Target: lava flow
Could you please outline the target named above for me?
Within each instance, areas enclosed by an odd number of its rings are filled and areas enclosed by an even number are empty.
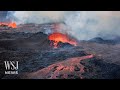
[[[94,57],[94,55],[86,55],[88,56],[77,57],[69,58],[63,61],[55,63],[47,67],[42,69],[35,72],[30,73],[26,73],[25,77],[21,78],[24,79],[24,78],[31,79],[70,79],[68,78],[72,79],[75,79],[76,77],[80,79],[84,79],[85,78],[83,74],[83,73],[87,72],[85,71],[86,67],[87,66],[85,66],[80,63],[82,60],[90,59]]]
[[[77,42],[75,40],[71,39],[65,34],[59,33],[58,32],[56,33],[50,34],[48,38],[49,38],[49,40],[53,41],[53,44],[54,48],[58,48],[58,43],[60,42],[64,43],[68,43],[75,46],[77,45]]]
[[[5,26],[13,28],[17,28],[17,26],[15,22],[9,22],[11,23],[4,22],[0,22],[0,26]]]

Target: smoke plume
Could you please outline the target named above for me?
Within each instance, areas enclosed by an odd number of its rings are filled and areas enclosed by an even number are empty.
[[[62,31],[67,33],[75,37],[76,39],[81,40],[87,40],[96,37],[101,37],[107,39],[111,39],[117,36],[120,36],[120,12],[118,11],[14,11],[11,16],[15,18],[14,19],[18,24],[29,23],[35,23],[40,24],[44,23],[59,22],[64,22],[65,24],[66,25],[62,27]],[[65,28],[66,27],[68,28]]]

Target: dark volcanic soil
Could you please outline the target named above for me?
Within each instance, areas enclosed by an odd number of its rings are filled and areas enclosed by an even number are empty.
[[[29,73],[25,73],[24,75],[18,76],[22,79],[26,79],[24,78],[31,79],[120,79],[120,66],[118,65],[107,63],[105,62],[100,59],[96,58],[92,55],[87,55],[87,56],[71,58],[68,58],[67,60],[60,62],[54,64],[49,66],[46,68],[39,70],[35,72]]]
[[[77,79],[75,78],[82,79],[113,79],[120,78],[120,55],[119,57],[120,51],[120,44],[113,44],[101,43],[93,42],[81,41],[78,46],[75,47],[66,43],[67,44],[60,43],[61,47],[57,49],[52,49],[54,48],[50,47],[50,42],[47,35],[42,33],[43,32],[31,33],[22,33],[24,32],[11,33],[1,32],[0,35],[0,78],[6,79],[10,79],[10,78],[14,79],[19,78],[31,78],[29,79],[43,78],[47,79],[51,78],[56,79],[66,78],[71,79]],[[5,75],[4,72],[5,70],[4,61],[19,61],[19,74],[17,75]],[[91,55],[91,54],[95,56],[90,58],[84,59],[80,59],[85,56]],[[84,71],[83,73],[79,72],[81,69],[81,65],[85,66],[84,67],[83,69]],[[70,72],[71,65],[72,66],[74,66],[72,72]],[[60,67],[60,69],[58,64],[62,64],[62,69],[61,66]],[[41,72],[45,72],[42,75]],[[47,73],[47,76],[43,75]],[[52,68],[50,70],[49,66],[50,67]],[[67,71],[65,71],[66,69],[67,67]],[[56,75],[56,73],[60,73],[58,74]],[[53,77],[51,76],[55,76],[56,77]]]

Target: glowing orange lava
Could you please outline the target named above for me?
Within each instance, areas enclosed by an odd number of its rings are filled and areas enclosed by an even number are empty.
[[[54,41],[53,44],[54,48],[57,48],[58,46],[59,41],[60,42],[64,43],[68,43],[75,46],[77,45],[77,42],[75,40],[71,39],[65,34],[60,33],[56,32],[58,33],[54,33],[50,35],[49,36],[49,40]]]
[[[15,22],[9,22],[11,23],[4,22],[0,22],[0,26],[7,26],[13,28],[17,28],[17,26]]]
[[[15,22],[12,23],[11,24],[10,22],[9,27],[16,28],[17,28],[17,26]]]

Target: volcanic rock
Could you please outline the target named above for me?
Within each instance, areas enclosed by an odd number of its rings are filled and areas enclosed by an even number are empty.
[[[84,70],[84,66],[80,64],[80,61],[86,59],[93,58],[93,55],[90,55],[82,57],[71,58],[61,62],[59,62],[49,66],[48,67],[37,71],[38,72],[26,73],[23,78],[22,76],[21,78],[36,79],[70,79],[68,78],[72,79],[76,79],[77,78],[82,79],[82,75],[80,74],[84,73],[83,68]],[[79,71],[78,69],[79,67]]]
[[[48,35],[43,33],[43,32],[32,33],[24,32],[19,32],[18,28],[17,29],[18,31],[14,32],[0,32],[0,78],[6,79],[10,79],[29,78],[45,78],[47,79],[52,78],[61,79],[65,78],[72,79],[95,79],[118,79],[120,75],[120,71],[119,69],[120,63],[120,59],[119,55],[120,51],[120,45],[119,43],[115,44],[111,44],[106,41],[106,40],[98,38],[97,41],[101,43],[99,43],[95,41],[94,42],[90,41],[84,41],[83,43],[81,40],[77,46],[73,46],[67,43],[59,43],[59,47],[55,49],[54,48],[50,46],[50,42],[48,39]],[[5,60],[12,61],[19,61],[19,74],[17,75],[5,75],[4,73],[5,69],[4,62]],[[75,58],[76,62],[80,60],[81,57],[91,55],[95,55],[95,58],[88,59],[82,60],[78,63],[74,63],[71,61]],[[45,75],[45,77],[40,74],[35,72],[39,72],[44,71],[46,70],[48,74],[48,76]],[[83,67],[84,72],[83,73],[79,72],[81,71],[81,65],[83,65],[84,69]],[[61,66],[59,67],[58,63],[62,63],[63,67]],[[65,71],[65,75],[64,73],[61,73],[68,68],[68,71]],[[23,28],[23,31],[28,30],[28,29]],[[59,76],[56,74],[56,70],[58,74],[60,72]],[[37,73],[34,77],[33,73]],[[74,71],[70,72],[71,68]],[[48,66],[52,68],[49,70]],[[77,61],[76,58],[80,58]],[[73,63],[75,65],[70,65]],[[101,42],[104,42],[104,44],[102,43]],[[46,72],[42,73],[45,74]],[[36,28],[36,27],[37,26],[33,27]],[[120,39],[116,40],[119,41],[119,40]],[[54,76],[56,77],[51,77]]]
[[[22,79],[28,78],[26,79],[99,79],[97,78],[102,79],[120,79],[120,67],[119,65],[107,63],[102,60],[99,59],[95,57],[92,56],[94,55],[88,55],[90,56],[78,57],[74,58],[70,58],[61,62],[56,63],[47,67],[42,69],[35,72],[30,73],[26,73],[21,76],[18,77]]]
[[[83,75],[83,78],[88,79],[120,79],[120,66],[116,64],[104,62],[102,59],[95,58],[92,58],[90,59],[83,60],[80,62],[83,66],[84,65],[85,68],[84,69],[85,72],[81,75]]]

